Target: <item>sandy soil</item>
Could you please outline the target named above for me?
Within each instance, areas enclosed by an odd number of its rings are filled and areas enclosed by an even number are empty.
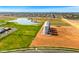
[[[79,20],[68,20],[71,22],[74,24],[75,24],[75,25],[79,30]]]
[[[68,20],[71,22],[77,24],[79,24],[79,20]]]
[[[42,46],[55,47],[62,47],[75,48],[79,48],[79,29],[77,29],[71,26],[63,26],[59,27],[53,26],[50,28],[56,28],[58,35],[57,36],[55,35],[43,35],[42,32],[42,27],[35,38],[30,46],[31,47],[37,47]]]

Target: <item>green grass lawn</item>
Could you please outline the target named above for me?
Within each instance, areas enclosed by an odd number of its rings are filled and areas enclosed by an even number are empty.
[[[7,17],[9,18],[2,18],[0,19],[0,23],[4,23],[10,20],[15,20],[17,18],[12,17],[14,18]]]
[[[30,18],[33,20],[37,20],[42,23],[43,23],[48,20],[51,22],[51,25],[58,26],[58,25],[65,26],[70,26],[70,24],[63,22],[60,17],[58,18],[53,19],[55,18],[49,18],[51,19],[44,17],[40,17],[42,18]]]
[[[17,31],[12,33],[13,34],[8,35],[8,36],[1,39],[0,40],[0,51],[5,50],[13,49],[20,48],[26,48],[30,46],[28,45],[30,45],[32,41],[35,37],[37,33],[41,27],[41,25],[40,24],[36,25],[21,25],[12,23],[8,23],[4,25],[2,25],[0,26],[7,27],[12,27],[17,28]]]
[[[57,26],[59,25],[64,26],[70,26],[70,24],[64,22],[60,19],[54,19],[56,20],[51,20],[51,24]]]

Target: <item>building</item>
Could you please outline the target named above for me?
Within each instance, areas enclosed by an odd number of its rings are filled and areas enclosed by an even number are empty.
[[[11,30],[12,29],[7,27],[5,28],[0,28],[0,34],[1,34],[7,31]]]
[[[49,34],[50,30],[50,22],[48,21],[46,21],[43,26],[43,34]]]
[[[3,29],[4,28],[0,29],[0,34],[4,33],[6,31]]]

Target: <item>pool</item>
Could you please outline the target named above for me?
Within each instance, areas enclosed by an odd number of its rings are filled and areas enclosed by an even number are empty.
[[[38,23],[31,20],[32,19],[24,18],[17,18],[16,20],[12,20],[8,22],[13,22],[23,25],[29,25],[38,24]]]

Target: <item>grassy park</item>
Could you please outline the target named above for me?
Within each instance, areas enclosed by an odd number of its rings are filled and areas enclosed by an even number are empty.
[[[8,50],[11,49],[9,50],[14,49],[21,48],[25,48],[29,47],[29,46],[34,38],[36,34],[41,27],[41,24],[35,25],[22,25],[13,23],[9,23],[7,22],[6,24],[2,25],[0,25],[2,27],[12,27],[17,28],[17,31],[12,33],[12,34],[9,35],[1,39],[0,40],[0,51],[7,50]],[[1,22],[3,21],[1,20],[0,20]],[[6,23],[6,18],[5,21]],[[10,20],[10,19],[9,18],[9,20]],[[11,18],[11,20],[12,20],[12,19]],[[8,20],[7,19],[7,21],[8,21]]]

